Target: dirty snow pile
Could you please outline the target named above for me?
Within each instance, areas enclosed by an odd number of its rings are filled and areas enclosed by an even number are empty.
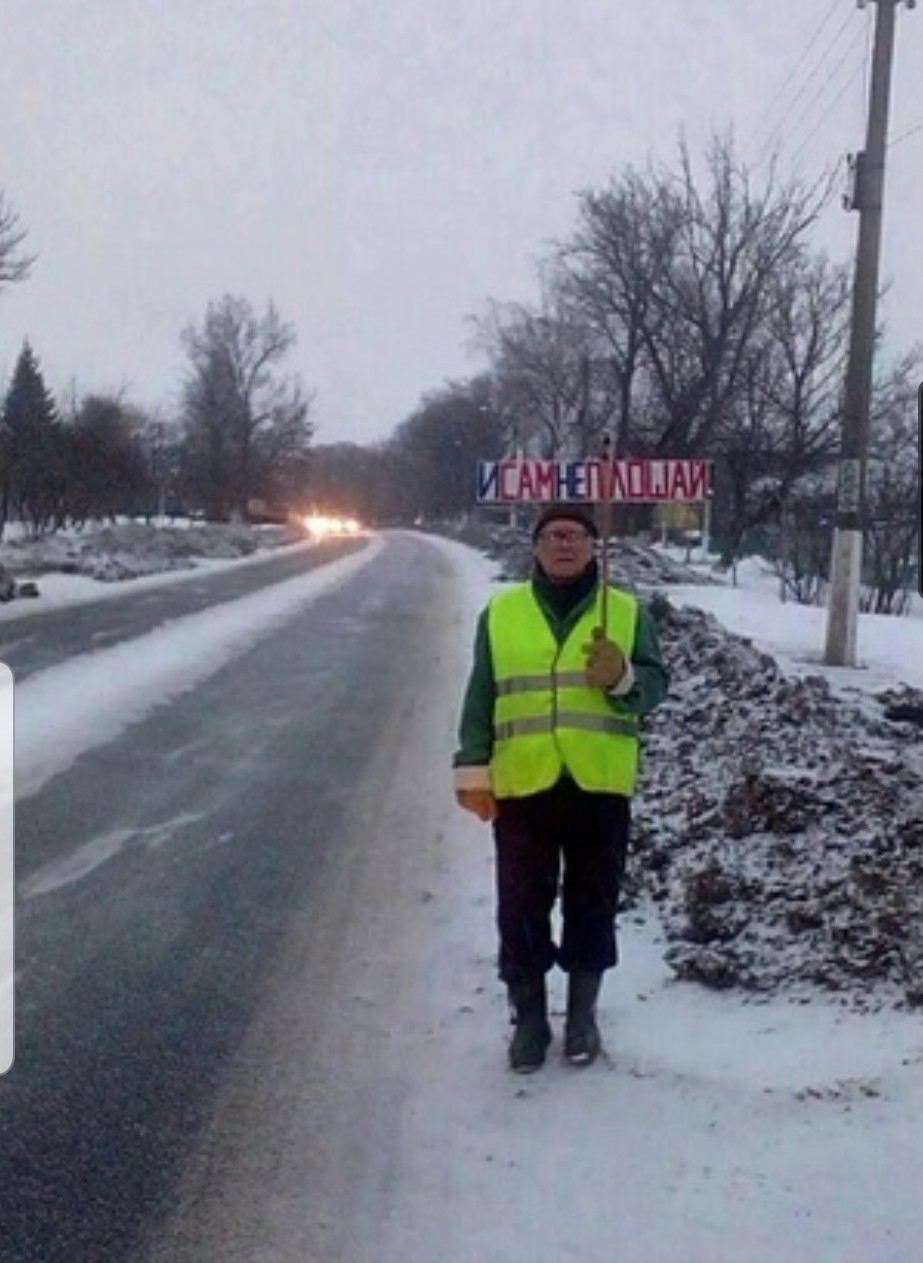
[[[678,976],[710,985],[805,996],[820,988],[859,1008],[923,1006],[923,694],[905,686],[856,705],[835,694],[822,676],[788,677],[774,660],[700,610],[676,608],[662,594],[651,601],[673,680],[669,700],[647,721],[645,747],[652,774],[635,808],[635,894],[658,905],[669,943],[665,959]]]
[[[126,521],[111,525],[89,526],[81,530],[71,529],[33,537],[21,532],[0,543],[0,600],[40,595],[42,584],[33,582],[46,573],[60,573],[85,576],[109,583],[168,571],[192,569],[201,559],[226,560],[248,556],[262,549],[303,540],[305,532],[296,526],[262,526],[185,522],[171,525]]]

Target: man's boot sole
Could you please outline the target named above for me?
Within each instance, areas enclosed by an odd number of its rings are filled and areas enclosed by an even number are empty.
[[[586,1046],[578,1051],[572,1052],[568,1050],[569,1037],[565,1032],[564,1053],[564,1059],[570,1064],[579,1068],[584,1068],[596,1061],[602,1050],[602,1042],[597,1029],[587,1042],[590,1046]]]
[[[598,1059],[599,1051],[593,1053],[566,1055],[565,1059],[567,1063],[577,1068],[585,1068],[591,1065]]]
[[[514,1074],[525,1075],[533,1074],[542,1069],[545,1063],[544,1060],[542,1062],[524,1065],[511,1065],[510,1068]]]

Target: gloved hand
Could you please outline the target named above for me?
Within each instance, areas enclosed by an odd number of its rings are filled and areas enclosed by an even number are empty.
[[[591,643],[583,645],[582,650],[587,656],[585,679],[588,685],[607,690],[618,684],[626,669],[626,659],[620,648],[612,641],[606,638],[601,627],[593,628]]]
[[[482,822],[489,822],[496,818],[497,812],[497,805],[493,792],[488,789],[456,789],[455,794],[457,803],[464,809],[473,812]]]

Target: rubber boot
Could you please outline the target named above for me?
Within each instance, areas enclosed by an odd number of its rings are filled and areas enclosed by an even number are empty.
[[[508,1050],[510,1068],[519,1073],[530,1073],[540,1068],[545,1060],[546,1051],[552,1037],[547,1010],[547,995],[545,975],[509,986],[509,996],[514,1015],[516,1029]]]
[[[601,1048],[601,1038],[596,1019],[596,1006],[602,980],[602,972],[574,971],[569,974],[564,1045],[564,1057],[572,1064],[579,1066],[589,1066],[597,1057]]]

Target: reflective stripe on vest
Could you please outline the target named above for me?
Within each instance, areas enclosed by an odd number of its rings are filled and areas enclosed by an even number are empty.
[[[582,650],[599,621],[597,601],[586,610],[560,647],[528,583],[498,593],[488,608],[488,630],[496,687],[494,711],[494,746],[491,768],[493,790],[499,797],[522,797],[554,785],[564,768],[584,790],[630,795],[636,786],[638,761],[638,720],[622,703],[585,684],[585,656]],[[637,620],[637,600],[627,592],[608,590],[608,635],[629,659],[633,650]]]

